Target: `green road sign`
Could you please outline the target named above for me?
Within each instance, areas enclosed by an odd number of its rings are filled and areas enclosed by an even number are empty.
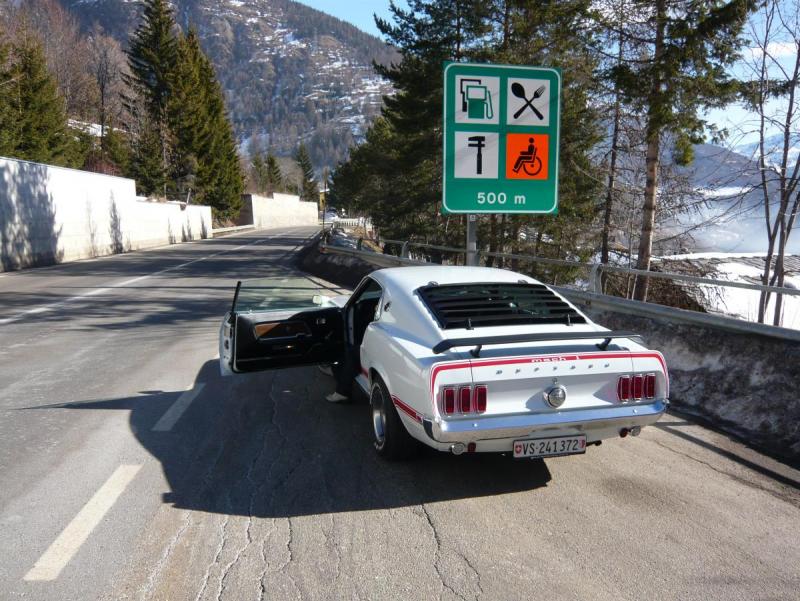
[[[443,212],[448,213],[535,213],[556,214],[558,205],[558,169],[561,74],[559,69],[524,66],[455,63],[446,63],[444,69],[444,151]]]

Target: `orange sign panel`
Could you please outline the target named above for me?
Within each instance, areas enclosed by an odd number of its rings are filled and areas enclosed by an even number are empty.
[[[505,173],[507,179],[548,180],[548,166],[549,134],[509,133],[506,139],[506,166]]]

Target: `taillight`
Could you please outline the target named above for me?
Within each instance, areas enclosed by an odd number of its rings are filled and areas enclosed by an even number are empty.
[[[475,387],[475,408],[477,413],[485,413],[487,408],[488,392],[488,387],[485,385],[480,385]]]
[[[643,388],[644,376],[638,374],[633,377],[633,398],[636,400],[641,400],[643,397]]]
[[[451,415],[455,413],[455,406],[456,408],[455,399],[455,388],[451,387],[445,387],[443,390],[443,410],[446,415]]]
[[[461,413],[470,413],[472,410],[472,387],[468,386],[464,386],[459,389],[459,407]]]
[[[637,374],[620,376],[617,385],[617,390],[618,400],[622,402],[633,400],[651,399],[655,398],[656,392],[656,374]]]
[[[644,384],[646,398],[650,399],[655,398],[656,382],[656,378],[655,374],[647,374],[645,377],[645,386]]]
[[[457,413],[467,415],[485,413],[487,409],[488,399],[488,388],[485,384],[475,386],[464,386],[458,387],[448,386],[442,388],[441,397],[441,408],[444,415],[453,415]]]
[[[618,393],[618,400],[624,402],[630,400],[631,392],[631,378],[628,376],[621,376],[618,381],[617,391]]]

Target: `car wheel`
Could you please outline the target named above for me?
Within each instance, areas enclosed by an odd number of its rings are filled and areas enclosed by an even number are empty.
[[[387,388],[380,377],[376,375],[371,388],[370,400],[373,430],[374,446],[379,455],[390,460],[400,460],[409,458],[414,455],[418,448],[417,441],[408,433],[399,416]]]

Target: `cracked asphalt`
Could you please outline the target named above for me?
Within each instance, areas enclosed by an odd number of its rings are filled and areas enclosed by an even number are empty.
[[[405,464],[380,461],[371,447],[367,404],[332,405],[323,400],[334,384],[316,368],[300,368],[222,379],[217,368],[217,328],[238,278],[278,276],[326,289],[335,287],[292,270],[292,255],[314,231],[297,228],[253,233],[0,276],[0,599],[214,600],[357,599],[699,599],[783,600],[800,598],[800,473],[674,414],[635,438],[609,441],[582,456],[520,463],[501,456],[452,456],[429,452]],[[73,535],[98,511],[92,501],[120,465],[142,466],[84,536]],[[49,561],[59,565],[52,579],[31,578],[32,567]],[[170,429],[153,429],[176,404],[185,409]]]

